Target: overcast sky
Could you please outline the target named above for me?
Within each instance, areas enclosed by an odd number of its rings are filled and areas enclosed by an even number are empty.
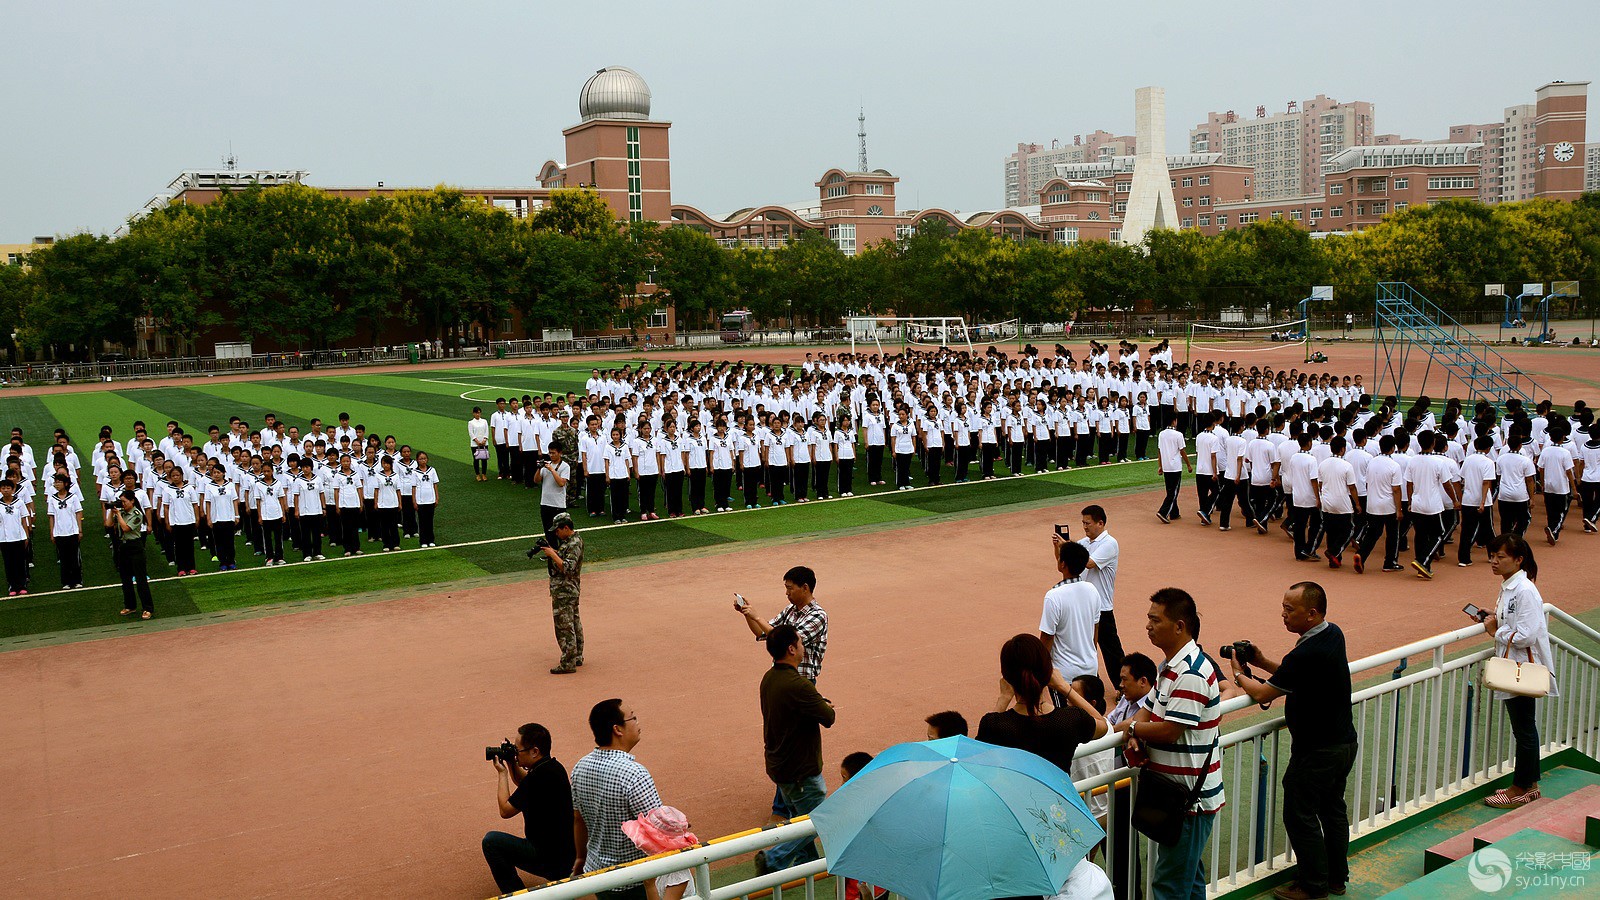
[[[1099,128],[1131,134],[1134,88],[1152,83],[1167,88],[1168,152],[1185,150],[1187,131],[1211,110],[1272,111],[1317,94],[1376,103],[1378,131],[1437,140],[1449,124],[1494,121],[1548,80],[1586,80],[1599,76],[1600,2],[1564,0],[1508,6],[1502,2],[1411,3],[1151,2],[1113,4],[904,2],[702,3],[367,2],[282,0],[274,4],[81,2],[17,3],[0,16],[0,78],[6,100],[0,123],[0,243],[87,230],[110,232],[185,169],[219,167],[231,144],[241,169],[305,169],[317,185],[529,186],[543,160],[563,157],[561,129],[578,122],[576,95],[588,75],[604,65],[632,66],[653,88],[653,118],[671,120],[673,199],[719,215],[741,206],[815,200],[814,180],[829,167],[855,167],[857,105],[867,107],[870,163],[899,175],[901,207],[993,208],[1003,201],[1001,160],[1020,141],[1048,142]]]

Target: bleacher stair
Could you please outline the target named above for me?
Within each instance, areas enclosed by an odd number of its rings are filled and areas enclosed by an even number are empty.
[[[1424,871],[1430,873],[1447,866],[1474,852],[1517,832],[1528,829],[1577,843],[1600,847],[1600,785],[1590,785],[1559,798],[1542,798],[1499,815],[1485,824],[1454,836],[1426,850],[1424,860]]]

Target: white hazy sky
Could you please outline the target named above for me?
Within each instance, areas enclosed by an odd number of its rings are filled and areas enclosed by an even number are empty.
[[[716,214],[756,203],[815,199],[814,180],[830,166],[855,166],[857,104],[867,106],[870,163],[901,176],[901,205],[977,210],[1002,203],[1001,159],[1020,141],[1048,142],[1099,128],[1131,134],[1133,88],[1151,83],[1167,88],[1169,153],[1186,147],[1187,130],[1212,110],[1275,111],[1317,94],[1376,103],[1378,131],[1437,140],[1449,124],[1494,121],[1548,80],[1586,80],[1600,75],[1600,2],[1554,0],[1511,7],[1501,2],[1191,2],[989,4],[938,0],[791,3],[601,2],[586,4],[332,0],[259,4],[204,2],[8,2],[0,6],[0,242],[23,242],[35,235],[112,230],[184,169],[220,166],[231,145],[241,168],[306,169],[318,184],[530,186],[542,161],[563,156],[560,130],[577,122],[576,95],[589,73],[611,63],[636,68],[653,88],[653,117],[672,121],[673,197]]]

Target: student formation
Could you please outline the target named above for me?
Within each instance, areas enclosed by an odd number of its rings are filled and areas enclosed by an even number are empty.
[[[286,565],[291,550],[302,561],[323,560],[328,554],[359,555],[372,543],[386,552],[399,549],[402,537],[433,547],[435,514],[440,498],[439,476],[426,453],[350,425],[347,413],[332,430],[313,418],[306,434],[268,414],[259,430],[234,416],[225,431],[213,424],[200,442],[170,420],[159,438],[149,433],[144,422],[134,422],[132,436],[120,443],[111,426],[104,426],[84,458],[60,429],[42,455],[36,454],[20,429],[13,429],[0,488],[0,551],[4,556],[9,596],[28,593],[34,553],[29,538],[37,515],[47,515],[63,588],[82,588],[82,544],[86,531],[102,531],[111,548],[132,609],[131,577],[144,573],[143,547],[147,539],[157,543],[169,567],[179,575],[198,575],[198,557],[209,556],[219,572],[236,569],[241,534],[246,549],[269,565]],[[131,530],[118,520],[137,522]]]

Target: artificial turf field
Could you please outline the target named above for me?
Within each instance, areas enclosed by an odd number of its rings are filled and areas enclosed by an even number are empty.
[[[303,431],[313,415],[331,423],[345,411],[370,434],[387,435],[428,454],[441,479],[435,549],[417,550],[415,539],[402,540],[402,552],[303,563],[285,539],[286,566],[266,568],[239,538],[239,571],[218,574],[202,550],[197,558],[200,575],[177,579],[153,540],[147,544],[157,618],[144,623],[117,615],[123,603],[109,548],[100,534],[98,503],[86,496],[83,590],[60,591],[56,559],[43,517],[35,524],[35,562],[29,596],[0,600],[0,637],[13,647],[37,643],[24,638],[82,629],[136,630],[186,615],[200,622],[203,614],[432,585],[485,576],[544,570],[529,563],[523,553],[539,530],[536,492],[503,481],[474,482],[465,425],[473,404],[492,412],[494,397],[583,389],[591,368],[575,361],[542,364],[234,382],[197,379],[181,387],[133,387],[95,392],[10,397],[0,400],[0,425],[21,427],[38,453],[55,428],[64,428],[83,457],[102,425],[110,425],[119,444],[132,435],[132,422],[142,419],[156,436],[170,418],[196,436],[236,414],[258,428],[268,411]],[[750,540],[821,534],[844,528],[902,523],[941,513],[956,513],[1153,484],[1158,480],[1152,461],[1057,472],[952,485],[929,489],[902,492],[865,486],[864,460],[857,460],[856,498],[616,526],[578,514],[578,526],[586,535],[586,562],[591,564]],[[640,362],[618,359],[608,367]]]

